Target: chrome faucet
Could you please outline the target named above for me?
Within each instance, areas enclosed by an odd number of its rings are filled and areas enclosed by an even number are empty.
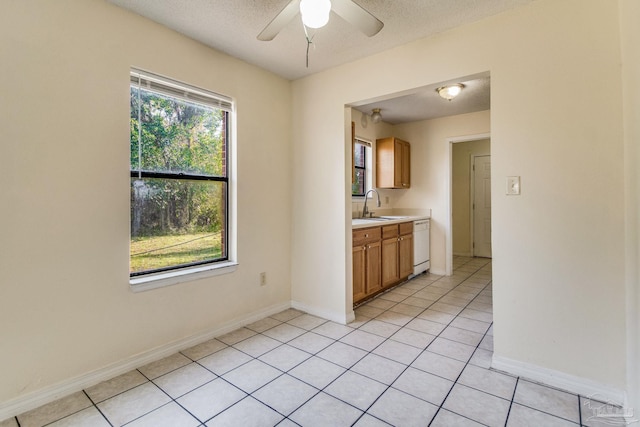
[[[374,192],[377,196],[377,207],[381,207],[380,195],[379,194],[376,190],[372,188],[366,192],[364,197],[365,201],[362,213],[362,218],[365,218],[368,212],[369,212],[367,207],[368,195],[370,192]]]

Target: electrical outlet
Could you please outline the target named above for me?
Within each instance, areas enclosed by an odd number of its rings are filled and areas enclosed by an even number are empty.
[[[385,204],[388,205],[389,203],[389,196],[385,196]]]
[[[261,272],[260,275],[260,286],[266,286],[267,283],[266,272]]]

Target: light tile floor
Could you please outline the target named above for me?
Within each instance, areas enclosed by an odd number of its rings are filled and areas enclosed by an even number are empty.
[[[421,275],[357,308],[355,322],[345,326],[290,309],[34,410],[0,423],[0,427],[69,426],[195,427],[200,426],[433,426],[605,426],[608,420],[596,416],[597,411],[620,411],[577,395],[547,387],[489,369],[493,350],[491,260],[455,257],[453,276]]]

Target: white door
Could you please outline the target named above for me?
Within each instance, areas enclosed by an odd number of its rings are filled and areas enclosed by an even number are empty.
[[[473,240],[474,256],[491,258],[491,185],[491,158],[488,154],[487,156],[475,156],[473,167],[474,186],[473,203]]]

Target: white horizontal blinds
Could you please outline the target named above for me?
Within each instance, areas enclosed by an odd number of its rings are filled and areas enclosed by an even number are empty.
[[[233,103],[231,98],[206,90],[151,73],[142,70],[132,69],[130,75],[130,79],[131,83],[142,88],[161,93],[165,95],[180,99],[187,102],[196,103],[217,108],[229,112],[233,112]]]
[[[371,148],[372,146],[372,142],[358,137],[355,137],[355,142],[366,146]]]

